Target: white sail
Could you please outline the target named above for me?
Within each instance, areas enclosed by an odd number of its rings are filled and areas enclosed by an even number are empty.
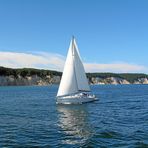
[[[83,65],[79,56],[78,47],[77,47],[75,39],[73,38],[71,41],[67,57],[65,64],[63,73],[61,81],[58,92],[57,96],[62,96],[71,94],[76,93],[80,91],[90,91],[90,90],[86,76]]]
[[[87,78],[85,72],[84,67],[81,61],[81,59],[79,53],[79,52],[75,39],[74,40],[73,45],[74,43],[73,51],[74,49],[75,64],[75,70],[77,82],[78,90],[81,91],[90,91],[90,87],[89,87]]]

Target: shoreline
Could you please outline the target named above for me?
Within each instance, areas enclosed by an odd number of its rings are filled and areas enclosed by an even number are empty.
[[[61,79],[62,73],[62,72],[55,71],[49,70],[37,69],[29,68],[15,69],[3,67],[0,67],[0,86],[46,86],[54,84],[59,84]],[[142,84],[148,84],[148,76],[147,74],[133,73],[86,73],[88,80],[89,84],[92,85],[111,85],[109,84],[115,85],[119,85]]]

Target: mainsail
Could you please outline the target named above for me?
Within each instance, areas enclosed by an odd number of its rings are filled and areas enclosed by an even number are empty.
[[[76,42],[74,38],[72,38],[69,49],[67,57],[65,64],[63,73],[61,81],[58,92],[57,96],[61,96],[68,95],[75,93],[78,93],[80,91],[90,91],[90,90],[84,68],[82,63],[81,60],[78,49]]]

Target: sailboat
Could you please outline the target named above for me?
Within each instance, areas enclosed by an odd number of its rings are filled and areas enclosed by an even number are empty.
[[[97,100],[95,95],[91,94],[91,91],[88,82],[85,72],[80,56],[77,44],[76,45],[76,41],[74,37],[72,37],[72,38],[68,52],[67,57],[65,64],[64,69],[59,87],[57,95],[57,104],[80,104]]]

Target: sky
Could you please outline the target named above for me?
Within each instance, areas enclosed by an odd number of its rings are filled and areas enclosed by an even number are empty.
[[[148,73],[148,57],[147,59],[148,51],[148,0],[12,0],[0,0],[0,66],[15,68],[31,67],[33,68],[48,69],[62,71],[63,69],[67,53],[72,35],[74,35],[76,39],[84,65],[87,72],[106,72],[127,73],[125,72],[134,73]]]

